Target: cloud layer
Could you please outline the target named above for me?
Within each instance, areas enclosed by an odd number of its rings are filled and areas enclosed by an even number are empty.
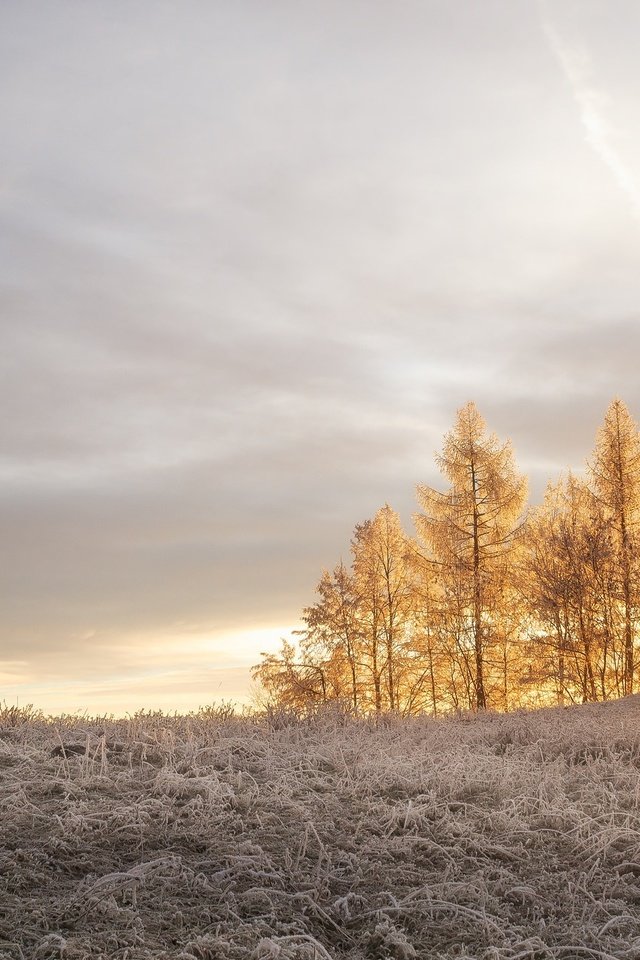
[[[0,499],[4,536],[0,654],[6,691],[47,703],[87,706],[87,691],[104,704],[109,683],[146,703],[197,702],[246,690],[246,665],[310,603],[320,570],[347,551],[351,528],[388,500],[409,520],[416,482],[438,483],[432,458],[459,405],[474,398],[494,430],[511,437],[537,497],[557,470],[582,465],[608,400],[616,392],[640,415],[638,290],[639,238],[634,199],[613,168],[635,169],[640,136],[633,95],[640,80],[630,26],[639,16],[625,3],[613,21],[604,5],[548,4],[544,12],[499,0],[478,4],[408,3],[400,12],[389,3],[168,4],[12,4],[0,11],[2,306]],[[584,82],[568,52],[587,50],[590,88],[605,94],[606,134],[585,139]],[[166,659],[179,637],[185,661]]]

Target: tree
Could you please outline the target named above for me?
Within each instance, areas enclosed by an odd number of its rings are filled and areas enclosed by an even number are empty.
[[[447,603],[449,630],[459,655],[467,699],[479,709],[486,708],[488,701],[487,685],[490,656],[497,648],[507,617],[508,596],[507,585],[508,566],[522,527],[522,514],[526,498],[527,482],[517,472],[510,442],[500,443],[495,435],[487,435],[485,422],[472,402],[457,411],[454,429],[445,436],[443,451],[437,458],[439,468],[451,485],[445,493],[428,486],[418,486],[418,500],[425,513],[416,517],[418,530],[432,552]]]
[[[556,484],[549,484],[542,505],[532,512],[528,522],[522,591],[526,596],[532,620],[531,679],[541,689],[552,686],[560,703],[567,697],[572,701],[605,700],[613,693],[620,693],[621,657],[612,629],[611,587],[612,581],[612,555],[609,527],[600,504],[588,486],[570,473]]]
[[[594,491],[610,524],[615,552],[618,589],[624,640],[624,694],[633,693],[635,665],[635,647],[639,602],[639,579],[638,556],[640,517],[640,433],[625,404],[616,397],[611,403],[605,415],[604,422],[597,434],[595,450],[589,468]]]
[[[337,677],[344,676],[343,684],[348,688],[348,698],[354,713],[358,713],[361,693],[359,671],[359,653],[361,645],[361,629],[358,617],[357,600],[354,579],[341,561],[331,573],[325,570],[315,591],[320,595],[320,601],[302,611],[306,629],[302,631],[303,639],[302,644],[310,658],[322,659],[328,656],[331,660]]]
[[[354,576],[365,645],[365,650],[373,683],[374,705],[377,712],[385,705],[392,710],[401,709],[401,689],[408,634],[414,601],[409,569],[409,542],[403,530],[398,516],[389,505],[385,504],[372,519],[356,527],[352,544]]]
[[[428,710],[436,717],[441,709],[450,709],[457,705],[450,689],[448,668],[451,664],[447,649],[446,624],[443,619],[443,605],[440,585],[437,580],[435,564],[430,556],[426,555],[416,542],[409,540],[410,550],[409,557],[414,605],[411,642],[412,666],[410,687],[407,692],[407,712]]]
[[[298,653],[295,646],[286,640],[282,640],[279,654],[262,653],[262,662],[252,668],[252,675],[266,693],[267,703],[304,713],[310,712],[320,703],[326,702],[330,699],[327,676],[326,665],[322,663],[317,663]]]

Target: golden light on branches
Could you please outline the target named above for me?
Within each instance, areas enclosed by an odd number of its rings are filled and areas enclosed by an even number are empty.
[[[421,511],[414,517],[418,538],[409,537],[389,504],[354,529],[351,562],[324,572],[317,587],[317,602],[303,611],[304,627],[296,644],[284,643],[279,655],[267,655],[253,671],[272,703],[305,712],[335,700],[356,714],[373,712],[436,713],[459,709],[511,709],[525,704],[605,700],[631,693],[636,679],[640,620],[640,431],[622,401],[615,399],[607,410],[584,482],[570,473],[548,487],[543,504],[527,512],[527,480],[517,469],[512,445],[490,432],[474,403],[462,406],[436,460],[444,481],[443,489],[420,484],[416,490]]]

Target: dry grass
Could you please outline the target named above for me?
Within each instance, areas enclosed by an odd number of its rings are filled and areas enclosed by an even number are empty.
[[[640,958],[640,700],[632,698],[614,704],[472,719],[354,722],[330,715],[310,722],[222,717],[214,711],[187,718],[140,715],[128,720],[52,720],[8,710],[0,714],[0,958],[7,960],[178,958],[182,960],[326,960],[330,958],[481,958],[487,960]]]

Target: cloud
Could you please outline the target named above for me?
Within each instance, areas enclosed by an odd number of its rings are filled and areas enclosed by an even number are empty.
[[[61,0],[54,8],[28,1],[0,8],[1,225],[7,247],[0,261],[0,507],[6,563],[0,583],[0,654],[40,697],[53,676],[74,695],[98,675],[142,683],[144,669],[122,655],[122,639],[141,650],[150,667],[169,672],[184,621],[198,624],[197,637],[227,636],[230,657],[238,644],[259,652],[238,630],[293,622],[312,597],[321,569],[348,555],[351,529],[387,500],[410,521],[416,482],[439,483],[433,458],[460,405],[473,398],[499,434],[512,436],[522,467],[542,474],[580,462],[611,391],[638,405],[633,326],[639,271],[636,225],[611,208],[609,182],[584,146],[571,98],[560,96],[533,6],[506,3],[408,4],[401,18],[386,4],[324,2],[267,4],[246,0],[229,8],[191,0],[181,8],[146,1],[113,10]],[[190,649],[188,668],[193,678],[203,664]],[[636,49],[629,43],[630,68],[637,77]],[[612,46],[624,40],[611,17]],[[175,674],[176,691],[192,681]]]
[[[634,217],[640,219],[640,185],[632,169],[625,161],[616,144],[616,133],[609,123],[606,116],[609,100],[605,92],[593,83],[593,62],[587,47],[568,40],[561,35],[550,16],[548,4],[540,0],[543,16],[542,25],[552,51],[563,71],[579,109],[581,121],[585,129],[587,142],[604,163],[618,185],[628,198]]]

